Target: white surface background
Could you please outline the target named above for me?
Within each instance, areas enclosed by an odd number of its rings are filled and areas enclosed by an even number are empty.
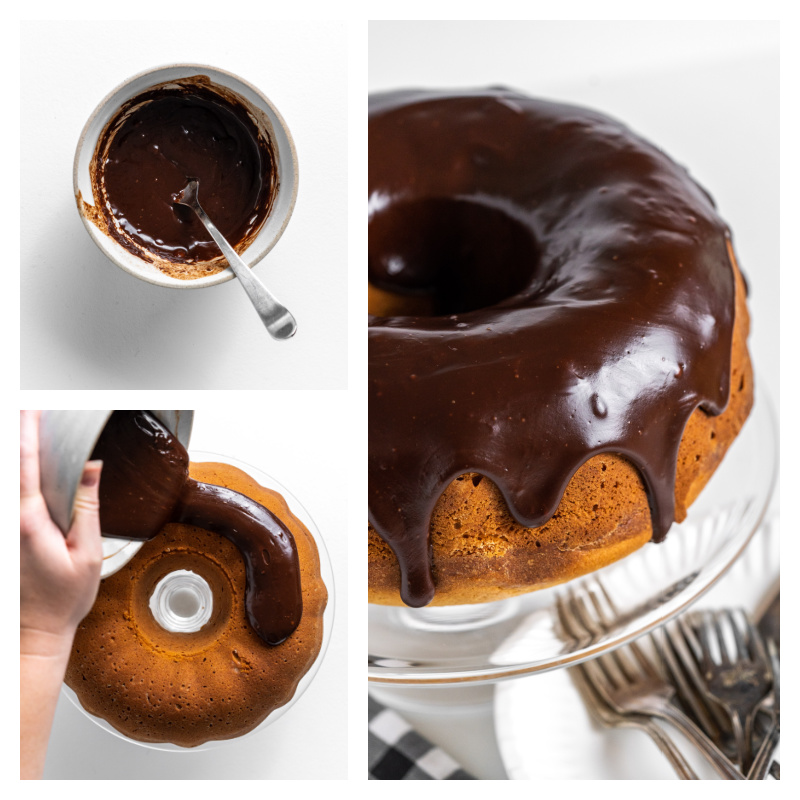
[[[340,455],[350,442],[347,429],[334,423],[338,403],[345,398],[341,392],[272,392],[246,413],[230,414],[221,403],[196,407],[190,449],[223,454],[252,465],[282,483],[303,505],[319,529],[327,547],[334,571],[336,610],[331,641],[319,671],[305,693],[283,717],[252,736],[203,752],[162,752],[124,741],[102,730],[64,697],[60,698],[46,763],[45,779],[342,779],[347,777],[347,725],[348,709],[347,664],[347,474],[339,469]],[[327,405],[332,412],[320,413]]]
[[[23,22],[21,46],[21,385],[22,389],[163,388],[347,388],[347,55],[345,22],[124,22],[58,22]],[[281,240],[254,271],[296,316],[299,332],[288,343],[271,341],[237,280],[202,290],[165,289],[142,282],[113,265],[94,244],[81,223],[73,197],[72,165],[79,134],[98,102],[119,83],[144,69],[178,61],[207,64],[231,71],[258,87],[279,108],[295,139],[299,165],[299,193],[294,213]]]
[[[589,106],[621,120],[666,151],[709,190],[733,232],[735,249],[750,286],[751,352],[756,369],[757,393],[766,389],[776,404],[778,400],[779,352],[779,32],[777,23],[740,22],[372,22],[369,26],[369,91],[414,87],[436,88],[505,85],[542,97]],[[415,726],[482,779],[506,777],[494,733],[491,688],[381,691],[380,700],[391,703]],[[547,730],[541,730],[538,736],[546,749]]]

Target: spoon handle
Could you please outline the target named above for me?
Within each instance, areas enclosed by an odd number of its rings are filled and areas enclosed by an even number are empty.
[[[270,335],[275,339],[284,340],[292,337],[296,333],[297,326],[294,316],[273,295],[261,282],[220,233],[199,204],[195,202],[192,207],[220,249],[245,290]]]

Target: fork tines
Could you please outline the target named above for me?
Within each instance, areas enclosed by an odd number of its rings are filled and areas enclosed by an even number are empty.
[[[774,691],[777,681],[761,635],[742,610],[710,612],[704,611],[686,615],[665,626],[661,652],[678,689],[678,696],[689,712],[718,746],[736,760],[743,771],[749,770],[753,759],[754,722],[758,713],[776,705]]]
[[[652,635],[648,634],[635,641],[609,652],[605,652],[582,664],[580,669],[596,696],[617,716],[663,720],[676,728],[696,746],[698,751],[723,778],[740,780],[744,777],[701,728],[674,703],[678,690],[666,673],[661,652]],[[571,587],[559,596],[558,607],[561,623],[567,635],[584,643],[599,642],[619,617],[613,602],[601,580],[595,578],[593,582],[582,584],[580,590]],[[673,658],[667,662],[671,674],[680,676],[679,659]],[[690,696],[688,683],[684,679],[682,689]],[[742,641],[747,641],[747,634],[740,631]]]

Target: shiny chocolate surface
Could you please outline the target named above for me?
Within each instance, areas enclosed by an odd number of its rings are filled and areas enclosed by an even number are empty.
[[[98,143],[93,164],[93,194],[106,217],[108,233],[129,250],[140,255],[153,255],[168,261],[192,263],[220,257],[221,252],[192,210],[174,203],[174,198],[192,178],[199,180],[200,201],[212,221],[235,249],[252,239],[268,215],[274,199],[277,182],[275,158],[271,143],[260,133],[245,107],[230,93],[223,95],[200,77],[151,89],[125,104],[104,131]]]
[[[226,488],[198,482],[188,477],[189,458],[184,446],[148,411],[114,411],[92,454],[92,459],[103,459],[100,489],[100,516],[103,535],[139,540],[153,539],[167,523],[176,522],[196,526],[228,538],[240,551],[246,567],[245,606],[249,623],[268,645],[279,645],[298,627],[302,614],[302,596],[298,554],[292,534],[278,518],[262,505],[239,493]]]
[[[369,520],[397,555],[401,571],[401,597],[410,606],[425,606],[434,595],[429,536],[430,516],[443,489],[460,474],[477,471],[497,483],[515,520],[527,527],[539,527],[554,514],[570,478],[586,460],[603,452],[622,454],[639,469],[650,499],[654,541],[662,540],[674,519],[674,487],[678,447],[687,419],[698,406],[717,415],[728,401],[734,305],[734,272],[728,256],[729,235],[708,194],[666,155],[612,119],[585,109],[541,101],[504,89],[473,92],[404,91],[371,96],[369,114],[369,281],[384,291],[431,298],[431,316],[369,316]]]

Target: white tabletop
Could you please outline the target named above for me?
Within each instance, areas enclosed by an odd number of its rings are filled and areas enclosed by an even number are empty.
[[[374,91],[408,87],[435,88],[505,85],[545,98],[589,106],[622,120],[689,168],[692,175],[709,190],[731,229],[741,265],[749,283],[752,326],[750,345],[757,376],[757,391],[766,389],[778,405],[779,216],[779,71],[777,23],[518,22],[416,23],[372,22],[370,26],[369,88]],[[377,690],[376,697],[397,710],[480,779],[506,778],[495,734],[492,689]]]
[[[346,25],[342,22],[275,22],[250,25],[243,22],[56,22],[25,22],[22,27],[21,92],[21,385],[23,389],[128,388],[347,388],[347,74]],[[99,101],[122,81],[144,69],[180,61],[215,66],[231,71],[258,87],[279,108],[295,139],[299,166],[299,194],[292,219],[274,250],[254,269],[257,275],[296,316],[299,332],[288,343],[271,341],[237,280],[199,291],[161,288],[137,279],[110,263],[91,240],[79,218],[72,188],[72,162],[81,129]]]

